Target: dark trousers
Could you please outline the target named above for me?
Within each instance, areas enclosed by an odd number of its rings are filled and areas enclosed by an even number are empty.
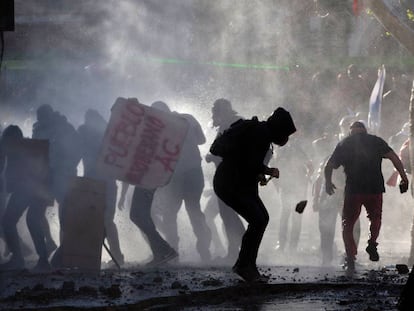
[[[291,189],[282,189],[281,192],[281,214],[279,232],[279,244],[282,251],[288,244],[291,251],[296,251],[298,246],[302,225],[302,215],[296,213],[292,207],[294,207],[297,201],[298,193],[300,194],[301,191],[297,191],[293,192],[291,187]],[[305,195],[302,197],[306,197]]]
[[[115,181],[106,181],[106,203],[104,215],[105,236],[108,242],[109,249],[117,261],[123,262],[123,255],[120,248],[120,244],[118,230],[116,225],[114,221],[116,210],[117,186]]]
[[[169,245],[161,236],[157,230],[153,221],[151,214],[151,209],[155,190],[149,190],[137,187],[135,187],[134,190],[131,205],[130,214],[130,218],[133,223],[141,230],[149,245],[153,254],[154,258],[160,257],[171,249]]]
[[[334,240],[336,228],[336,224],[339,214],[340,206],[340,202],[337,201],[338,205],[331,204],[330,206],[324,206],[320,208],[319,213],[319,222],[320,240],[320,244],[322,255],[322,260],[323,264],[329,264],[333,261],[334,244]]]
[[[233,172],[219,165],[216,172],[213,183],[215,192],[220,199],[247,221],[248,226],[243,236],[237,264],[243,266],[256,265],[257,254],[266,228],[269,221],[269,215],[265,207],[258,194],[258,188],[256,180],[248,180],[241,182]]]
[[[204,177],[200,166],[183,172],[175,172],[170,182],[165,186],[158,189],[156,195],[160,200],[158,208],[158,218],[161,219],[158,227],[162,232],[171,246],[178,250],[179,241],[177,221],[179,211],[183,203],[188,215],[196,240],[196,248],[202,261],[209,261],[211,256],[209,250],[212,237],[211,231],[207,224],[205,215],[201,208],[200,202],[204,185]]]
[[[44,204],[31,195],[18,191],[11,194],[3,219],[3,224],[5,239],[7,244],[15,259],[23,259],[22,251],[20,246],[18,230],[17,229],[17,224],[26,209],[28,209],[26,220],[27,220],[27,225],[33,241],[38,256],[42,259],[47,259],[47,254],[45,240],[45,235],[42,223],[48,220],[45,219],[45,213],[46,209]]]
[[[357,245],[355,241],[353,233],[354,231],[354,226],[360,216],[362,204],[366,209],[368,218],[370,222],[370,229],[369,243],[376,243],[377,238],[378,238],[381,226],[383,197],[381,192],[380,194],[345,194],[344,204],[342,216],[343,239],[344,241],[346,253],[349,258],[354,258],[357,254]]]
[[[241,243],[241,238],[246,230],[240,218],[237,213],[227,205],[220,199],[218,199],[218,204],[220,216],[222,220],[224,226],[224,230],[227,238],[228,246],[228,252],[227,256],[230,258],[237,258],[237,255],[240,249]]]

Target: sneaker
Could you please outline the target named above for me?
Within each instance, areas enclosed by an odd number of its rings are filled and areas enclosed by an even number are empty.
[[[252,283],[267,283],[269,279],[269,277],[260,274],[256,267],[254,266],[241,266],[237,264],[233,266],[232,271],[237,274],[243,279],[247,282]]]
[[[151,261],[146,264],[147,267],[156,267],[166,263],[174,259],[178,258],[178,254],[175,250],[171,248],[168,252],[163,255],[159,256],[155,256]]]
[[[367,247],[366,250],[366,251],[369,255],[369,259],[372,261],[379,261],[379,255],[377,251],[377,247],[378,243],[375,243],[369,242]]]
[[[355,271],[355,260],[352,258],[346,258],[345,261],[344,266],[346,271],[346,275],[349,277],[352,277],[354,275]]]
[[[348,266],[350,266],[354,268],[355,270],[355,266],[359,265],[358,264],[355,257],[349,257],[345,256],[343,259],[343,261],[342,265],[341,265],[343,269],[347,269]]]

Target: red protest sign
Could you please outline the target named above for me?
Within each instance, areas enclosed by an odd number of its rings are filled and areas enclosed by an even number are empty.
[[[106,130],[97,164],[97,168],[102,175],[149,189],[155,188],[167,184],[176,166],[188,129],[188,122],[178,115],[161,111],[141,104],[134,98],[118,98],[111,110],[111,117]]]

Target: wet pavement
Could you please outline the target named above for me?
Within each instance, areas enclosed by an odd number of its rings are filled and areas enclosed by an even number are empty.
[[[268,284],[246,284],[227,267],[199,267],[195,265],[172,265],[161,268],[147,268],[132,264],[121,270],[102,269],[97,275],[71,270],[60,270],[42,274],[31,273],[30,270],[4,272],[0,273],[0,310],[72,310],[77,309],[100,310],[372,310],[395,310],[402,289],[408,278],[408,274],[400,274],[393,264],[385,267],[379,264],[368,263],[357,266],[357,273],[350,279],[341,267],[326,268],[307,266],[261,266],[260,271],[270,277]]]

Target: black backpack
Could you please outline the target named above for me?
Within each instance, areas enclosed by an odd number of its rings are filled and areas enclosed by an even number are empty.
[[[222,158],[229,157],[238,153],[241,151],[242,147],[243,138],[250,128],[255,125],[259,123],[257,116],[253,118],[249,120],[241,119],[235,122],[227,129],[223,133],[219,133],[213,142],[210,148],[210,152],[214,155],[222,157]]]

